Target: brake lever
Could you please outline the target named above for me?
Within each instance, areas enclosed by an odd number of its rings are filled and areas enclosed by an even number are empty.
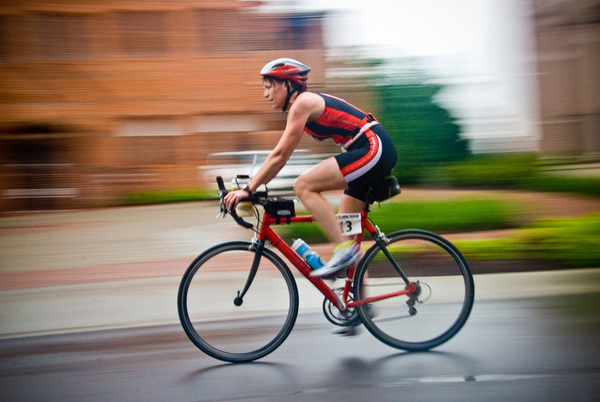
[[[224,195],[222,191],[220,191],[219,194],[220,199],[219,208],[219,214],[215,217],[218,218],[224,219],[227,214],[227,208],[225,207],[224,200],[224,196],[226,193],[226,191]]]
[[[249,229],[254,226],[250,223],[245,221],[237,215],[235,209],[228,211],[224,204],[224,199],[227,194],[227,191],[224,185],[223,178],[217,175],[217,183],[220,190],[218,194],[220,201],[220,211],[217,217],[224,217],[228,212],[232,216],[237,223],[242,226]]]
[[[221,199],[219,206],[219,212],[216,218],[220,218],[224,219],[226,215],[226,211],[223,207],[224,202]]]

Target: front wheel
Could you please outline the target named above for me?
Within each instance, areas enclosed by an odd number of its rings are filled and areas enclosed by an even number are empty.
[[[257,255],[256,246],[248,242],[230,242],[213,247],[202,254],[189,266],[181,281],[177,300],[179,317],[184,330],[192,342],[205,353],[215,358],[229,362],[248,362],[265,356],[282,344],[292,330],[298,311],[298,292],[295,280],[285,263],[272,251],[263,248],[255,277],[251,277],[250,273],[253,262]],[[243,298],[238,297],[250,279],[251,283]]]
[[[434,233],[418,230],[404,230],[388,235],[389,244],[383,248],[377,243],[367,251],[357,270],[355,277],[355,287],[357,300],[374,300],[359,307],[358,311],[365,326],[375,337],[392,347],[410,351],[419,351],[431,349],[449,340],[463,327],[470,313],[474,300],[474,284],[472,274],[466,261],[460,252],[448,241]],[[411,294],[391,297],[385,296],[409,289],[398,268],[416,289]]]

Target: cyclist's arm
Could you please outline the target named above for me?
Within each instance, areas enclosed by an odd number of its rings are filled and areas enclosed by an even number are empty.
[[[268,156],[265,162],[248,184],[248,188],[251,192],[255,192],[260,185],[269,183],[285,165],[302,138],[304,131],[304,127],[311,116],[322,112],[324,105],[319,104],[321,98],[308,93],[302,93],[293,104],[288,113],[286,127],[283,134],[275,148]],[[241,190],[237,190],[227,194],[225,198],[225,204],[228,210],[232,210],[242,200],[248,197],[247,191]]]
[[[299,97],[290,109],[287,119],[286,127],[278,143],[272,152],[268,156],[265,162],[257,173],[251,180],[249,184],[250,191],[254,191],[262,184],[266,184],[274,178],[285,165],[300,142],[304,133],[304,128],[312,112],[312,103],[305,97]]]

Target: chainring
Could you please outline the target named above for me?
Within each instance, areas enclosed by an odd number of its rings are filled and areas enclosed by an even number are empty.
[[[323,302],[323,310],[324,314],[328,321],[335,325],[345,327],[351,326],[355,326],[361,323],[361,320],[356,309],[352,308],[348,308],[342,312],[332,303],[326,297]],[[336,288],[332,290],[340,297],[343,295],[343,288]],[[349,296],[349,301],[354,301],[353,297],[352,292]]]

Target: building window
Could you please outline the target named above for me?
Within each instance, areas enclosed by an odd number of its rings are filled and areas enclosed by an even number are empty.
[[[39,17],[40,43],[41,43],[40,50],[42,58],[48,60],[79,60],[89,58],[89,42],[88,19],[82,15],[52,14],[41,14]]]
[[[250,13],[246,13],[242,15],[243,17],[243,25],[240,26],[240,30],[243,30],[242,39],[244,41],[242,44],[243,51],[267,51],[275,49],[281,49],[280,43],[282,36],[282,32],[285,27],[281,18],[268,15],[262,15]]]
[[[130,121],[125,121],[117,128],[115,135],[121,137],[143,137],[166,136],[178,136],[184,134],[180,126],[177,122],[170,120],[154,120],[134,119]]]
[[[237,10],[203,10],[196,11],[197,30],[200,42],[200,53],[221,53],[240,52],[245,51],[243,44],[244,30],[241,25],[240,16]]]
[[[165,18],[165,14],[161,12],[141,11],[133,12],[122,12],[119,19],[122,35],[123,50],[126,56],[131,57],[161,57],[167,55],[167,34]]]
[[[0,62],[6,62],[10,61],[9,40],[10,30],[8,29],[9,17],[0,15]]]

